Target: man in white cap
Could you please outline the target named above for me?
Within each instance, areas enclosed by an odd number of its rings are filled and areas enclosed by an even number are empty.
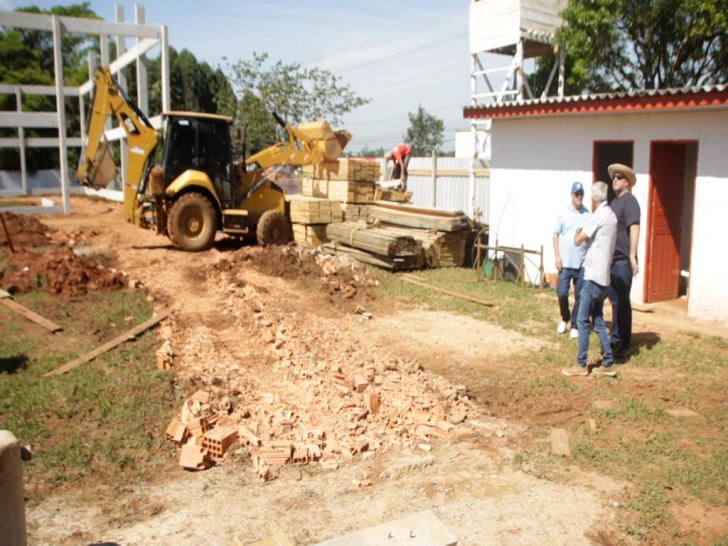
[[[583,273],[582,267],[586,250],[586,245],[577,246],[573,243],[576,230],[584,226],[591,215],[588,209],[583,205],[584,193],[583,185],[579,182],[574,182],[571,187],[571,201],[566,209],[562,210],[558,215],[553,236],[553,243],[555,258],[555,265],[558,272],[557,294],[560,310],[561,320],[557,328],[557,333],[566,333],[567,323],[570,323],[570,338],[578,338],[577,322],[580,292],[582,287]],[[570,288],[573,282],[575,299],[573,307],[570,312],[568,299]]]
[[[601,365],[609,369],[614,363],[609,337],[603,318],[603,303],[609,293],[610,277],[610,265],[615,246],[617,226],[617,219],[607,202],[608,186],[603,182],[595,182],[591,187],[592,204],[596,207],[588,222],[576,232],[574,243],[579,246],[586,242],[587,251],[584,262],[584,278],[580,298],[580,304],[578,316],[578,332],[579,346],[575,368],[561,370],[563,374],[569,376],[587,376],[591,371],[587,364],[590,329],[590,316],[594,321],[594,329],[600,341],[602,357]],[[612,371],[605,372],[611,375]]]
[[[617,239],[611,269],[610,300],[613,316],[610,336],[615,358],[622,359],[628,356],[631,344],[632,326],[632,313],[630,295],[633,276],[638,274],[637,251],[640,229],[640,206],[631,191],[636,182],[636,175],[632,169],[622,164],[613,164],[608,167],[608,171],[613,181],[612,185],[616,195],[610,206],[617,218]]]

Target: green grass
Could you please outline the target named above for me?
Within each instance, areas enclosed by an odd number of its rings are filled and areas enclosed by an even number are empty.
[[[546,342],[540,351],[516,355],[500,358],[500,362],[515,364],[467,378],[473,392],[509,391],[520,407],[538,408],[555,400],[583,412],[583,421],[567,423],[574,460],[587,467],[633,484],[632,492],[624,495],[623,504],[634,517],[625,528],[627,532],[647,540],[673,539],[675,531],[670,504],[677,491],[716,506],[728,504],[728,437],[725,433],[728,408],[723,402],[727,388],[724,370],[728,365],[728,342],[723,338],[697,335],[635,333],[636,351],[624,367],[618,365],[619,379],[595,377],[579,382],[558,375],[559,369],[572,362],[576,353],[574,341],[554,333],[559,318],[555,291],[521,290],[519,285],[507,282],[477,282],[473,271],[464,269],[437,269],[417,273],[418,277],[429,284],[496,303],[496,307],[487,307],[431,291],[405,282],[396,275],[386,275],[378,298],[383,308],[392,309],[392,304],[467,315]],[[536,474],[557,480],[560,458],[550,456],[543,444],[521,447],[513,462],[518,468],[528,459],[532,465],[537,457],[541,457]],[[664,410],[679,406],[689,407],[701,415],[693,420],[673,418]],[[536,422],[531,427],[534,437],[545,437],[552,426],[565,426],[560,423]],[[611,399],[616,403],[614,410],[592,409],[592,400]],[[592,334],[589,354],[597,358],[599,345],[596,336]],[[594,418],[599,425],[596,434],[585,424],[587,418]],[[498,407],[508,418],[509,405]],[[519,373],[526,365],[533,373]]]
[[[41,378],[43,374],[112,338],[148,318],[153,311],[142,293],[125,291],[91,294],[65,302],[41,293],[32,293],[18,298],[20,303],[63,325],[65,331],[53,335],[23,323],[24,319],[3,309],[0,348],[0,427],[12,431],[20,442],[32,446],[33,460],[25,464],[26,482],[42,496],[46,489],[92,477],[104,483],[118,484],[122,475],[126,481],[143,477],[153,462],[161,460],[164,450],[164,428],[176,405],[171,373],[156,371],[155,354],[158,343],[152,330],[140,335],[135,341],[125,343],[64,375],[52,378]]]

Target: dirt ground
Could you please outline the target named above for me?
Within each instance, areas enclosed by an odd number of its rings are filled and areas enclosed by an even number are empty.
[[[434,442],[432,452],[424,453],[412,447],[388,450],[366,460],[356,457],[333,472],[311,467],[284,466],[274,480],[261,484],[243,452],[238,459],[204,472],[187,472],[168,460],[145,485],[129,485],[123,496],[108,498],[104,489],[59,494],[46,499],[27,512],[32,544],[73,544],[108,541],[123,544],[245,544],[269,534],[271,523],[300,544],[310,544],[430,508],[464,545],[499,544],[614,544],[632,541],[618,526],[619,504],[614,500],[629,486],[577,467],[566,467],[566,480],[543,480],[527,465],[519,467],[513,461],[523,443],[547,444],[548,437],[534,438],[527,425],[539,416],[510,413],[510,421],[496,410],[508,404],[504,398],[473,419],[467,433]],[[265,315],[320,332],[322,340],[333,334],[341,347],[359,347],[406,361],[415,360],[458,385],[464,368],[483,374],[507,366],[514,356],[533,354],[544,348],[544,343],[472,318],[441,312],[412,309],[382,310],[373,298],[375,282],[366,282],[363,272],[343,270],[332,278],[322,278],[319,269],[299,269],[293,257],[222,240],[212,251],[196,254],[180,252],[159,236],[126,223],[115,204],[74,198],[71,217],[44,217],[45,224],[63,231],[93,234],[85,243],[95,249],[112,249],[129,282],[140,282],[162,306],[173,302],[179,306],[168,326],[175,349],[174,368],[181,375],[226,380],[253,376],[261,387],[273,389],[279,379],[262,341],[252,334],[255,321],[232,302],[236,290],[251,286]],[[556,401],[546,405],[551,423],[574,418],[573,409]],[[372,484],[366,488],[353,483],[366,477]],[[367,320],[361,313],[376,308],[373,319]]]

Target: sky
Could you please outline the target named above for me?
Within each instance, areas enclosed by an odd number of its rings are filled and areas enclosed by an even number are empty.
[[[415,113],[419,105],[445,123],[445,151],[454,149],[455,129],[469,127],[462,115],[462,107],[469,102],[468,0],[404,0],[396,3],[387,0],[347,1],[308,0],[304,2],[285,0],[212,0],[205,2],[186,0],[167,1],[149,0],[143,3],[147,24],[167,25],[170,45],[178,50],[186,49],[213,67],[252,58],[253,52],[268,53],[270,60],[326,69],[341,77],[359,95],[370,99],[370,103],[344,116],[341,126],[353,134],[350,149],[391,147],[402,142],[409,123],[408,113]],[[134,2],[91,0],[90,7],[105,20],[114,20],[114,4],[123,5],[126,21],[134,21]],[[42,9],[73,3],[56,0],[0,0],[0,11],[35,4]]]

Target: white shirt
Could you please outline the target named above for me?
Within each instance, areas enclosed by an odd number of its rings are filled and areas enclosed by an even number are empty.
[[[588,237],[586,242],[587,248],[584,264],[584,278],[602,286],[608,286],[610,282],[610,268],[616,242],[617,226],[617,217],[607,203],[603,202],[594,212],[581,231]]]

